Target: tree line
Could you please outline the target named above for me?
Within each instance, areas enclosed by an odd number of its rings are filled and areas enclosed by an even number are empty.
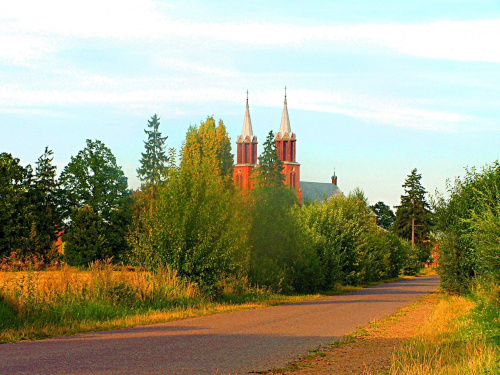
[[[195,282],[208,294],[217,294],[226,283],[255,285],[285,292],[307,292],[330,288],[337,284],[360,284],[398,276],[401,272],[415,273],[428,256],[431,243],[432,215],[416,168],[407,178],[400,204],[395,213],[381,201],[370,207],[363,192],[358,189],[347,195],[300,206],[293,190],[284,185],[281,162],[277,156],[273,132],[268,133],[258,165],[253,174],[255,188],[250,191],[239,190],[233,182],[233,158],[230,139],[223,122],[210,117],[200,124],[189,128],[181,150],[166,149],[166,137],[160,132],[160,118],[155,114],[148,122],[145,132],[147,137],[137,173],[142,185],[136,192],[129,189],[126,178],[110,149],[98,140],[87,140],[86,147],[70,160],[57,179],[52,152],[48,147],[36,163],[35,171],[29,166],[23,167],[17,159],[6,153],[0,154],[0,257],[38,257],[48,263],[59,259],[76,266],[86,266],[92,261],[111,258],[117,263],[145,266],[152,270],[165,265],[177,271],[180,276]],[[64,254],[59,254],[54,244],[63,232]]]

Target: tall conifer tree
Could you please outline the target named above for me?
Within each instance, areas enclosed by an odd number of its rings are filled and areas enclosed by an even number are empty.
[[[421,183],[422,175],[417,173],[416,167],[407,178],[402,186],[405,190],[405,194],[401,196],[401,204],[396,207],[396,218],[393,224],[392,228],[399,236],[408,240],[412,240],[412,231],[414,231],[414,237],[415,243],[421,245],[429,240],[429,237],[432,226],[432,216],[429,205],[425,197],[427,193]]]
[[[283,162],[279,159],[278,154],[276,149],[275,138],[273,131],[270,131],[263,146],[264,146],[262,154],[258,157],[259,165],[254,171],[254,176],[258,187],[269,187],[280,186],[284,184],[285,178],[284,174],[282,172],[282,168]]]
[[[35,172],[33,197],[35,205],[35,220],[32,224],[32,237],[36,235],[34,246],[43,255],[49,253],[54,242],[57,238],[57,227],[60,229],[61,221],[58,203],[59,189],[59,184],[56,177],[56,166],[52,165],[53,159],[53,151],[46,147],[44,153],[37,159]]]
[[[144,142],[145,146],[145,150],[140,161],[141,165],[137,170],[138,176],[145,186],[152,187],[152,193],[154,196],[154,191],[157,185],[165,179],[165,173],[167,168],[168,158],[165,151],[165,143],[168,137],[169,136],[162,137],[162,133],[159,131],[160,119],[155,113],[148,122],[148,126],[149,130],[145,129],[144,131],[148,136],[148,140]]]

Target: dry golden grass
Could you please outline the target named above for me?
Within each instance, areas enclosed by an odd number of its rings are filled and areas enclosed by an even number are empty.
[[[88,272],[65,266],[59,271],[38,271],[0,272],[0,304],[7,305],[9,311],[0,309],[0,320],[11,320],[11,324],[0,323],[0,342],[10,342],[66,335],[82,332],[113,329],[165,322],[192,317],[232,311],[251,309],[285,303],[291,303],[318,298],[322,295],[285,296],[268,293],[264,290],[249,290],[235,302],[229,298],[227,302],[217,302],[203,298],[196,284],[183,280],[174,272],[167,268],[161,269],[153,273],[134,270],[114,270],[110,264],[96,262]],[[228,285],[223,288],[229,293],[235,289]]]
[[[480,329],[476,330],[470,328],[478,325],[471,313],[475,306],[474,302],[463,297],[451,296],[441,300],[428,321],[422,326],[418,335],[406,343],[403,349],[394,354],[391,375],[446,375],[493,374],[498,363],[498,349],[493,345],[488,344],[486,337],[482,334]]]

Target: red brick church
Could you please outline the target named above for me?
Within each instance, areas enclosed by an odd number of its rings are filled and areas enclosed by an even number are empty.
[[[285,176],[285,184],[295,191],[300,203],[306,202],[321,201],[326,197],[328,199],[336,195],[342,194],[337,185],[337,177],[334,172],[332,179],[332,183],[324,183],[300,181],[300,165],[296,160],[296,134],[292,132],[288,113],[286,93],[285,91],[284,106],[281,121],[280,129],[275,138],[276,148],[279,158],[283,163],[283,173]],[[248,100],[247,94],[246,109],[243,125],[242,133],[237,139],[237,162],[234,168],[234,181],[241,189],[252,189],[253,187],[251,176],[252,171],[257,167],[257,138],[253,133]]]

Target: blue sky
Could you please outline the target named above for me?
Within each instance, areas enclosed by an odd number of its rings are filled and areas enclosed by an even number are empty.
[[[150,116],[159,113],[163,133],[169,136],[168,147],[180,148],[188,126],[212,115],[225,122],[233,142],[242,129],[247,88],[254,131],[262,144],[269,130],[279,131],[285,84],[292,130],[297,134],[297,158],[301,165],[301,180],[328,182],[335,166],[341,189],[346,192],[360,186],[373,204],[380,200],[392,205],[398,204],[405,178],[415,166],[422,174],[424,187],[430,192],[444,189],[446,179],[463,174],[463,168],[488,164],[499,158],[500,140],[500,3],[496,1],[302,1],[193,1],[170,2],[141,0],[37,1],[18,0],[0,3],[0,152],[10,152],[24,164],[33,164],[47,145],[53,149],[59,172],[85,145],[85,139],[100,139],[111,148],[134,188],[139,185],[135,172],[145,138],[143,131]]]

